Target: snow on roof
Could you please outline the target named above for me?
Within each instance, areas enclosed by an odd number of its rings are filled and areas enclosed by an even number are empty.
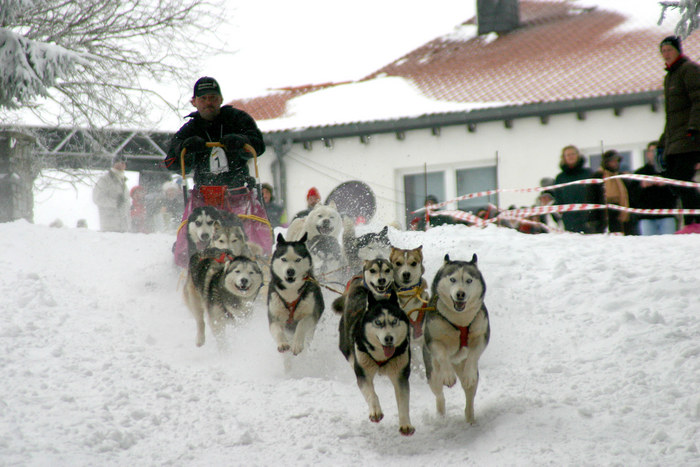
[[[287,104],[285,113],[277,118],[258,121],[260,129],[267,132],[312,127],[325,126],[329,124],[329,114],[333,115],[333,124],[338,125],[363,122],[415,117],[437,113],[462,112],[485,107],[495,107],[515,103],[501,102],[458,102],[436,101],[428,98],[414,85],[407,79],[400,77],[379,77],[375,79],[323,88],[304,94],[290,100]]]

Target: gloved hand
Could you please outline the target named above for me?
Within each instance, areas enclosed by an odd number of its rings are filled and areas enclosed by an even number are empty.
[[[230,151],[243,148],[243,146],[249,142],[247,137],[241,135],[235,134],[228,134],[221,137],[221,142],[225,147],[226,149]]]
[[[198,136],[192,136],[185,139],[182,144],[182,148],[186,149],[187,152],[201,152],[206,150],[206,141],[202,138]]]
[[[255,185],[256,187],[256,180],[254,177],[250,176],[246,176],[245,181],[245,185],[249,188],[253,188]]]
[[[662,172],[666,170],[665,158],[664,155],[665,149],[662,147],[657,147],[656,151],[655,164],[656,169],[658,172]]]

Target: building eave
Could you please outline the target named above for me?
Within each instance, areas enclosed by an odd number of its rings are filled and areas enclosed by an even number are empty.
[[[472,126],[482,123],[498,121],[510,122],[517,119],[539,117],[544,124],[550,116],[574,113],[581,116],[590,111],[611,109],[617,113],[627,107],[650,105],[654,111],[658,108],[663,94],[662,89],[645,92],[594,97],[552,102],[542,102],[486,108],[460,112],[438,113],[414,117],[311,127],[300,129],[269,131],[264,134],[266,144],[272,145],[280,141],[299,143],[337,138],[365,137],[372,135],[463,125]]]

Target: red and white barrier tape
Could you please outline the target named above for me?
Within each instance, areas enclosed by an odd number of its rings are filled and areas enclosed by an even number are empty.
[[[684,181],[655,176],[642,175],[638,174],[620,174],[604,179],[597,178],[580,180],[566,183],[541,187],[506,189],[497,189],[467,194],[450,200],[435,204],[430,206],[431,211],[445,206],[451,203],[463,200],[477,198],[499,193],[512,192],[533,192],[548,191],[570,185],[591,184],[598,184],[603,183],[607,180],[618,178],[652,182],[700,189],[700,183]],[[426,211],[426,207],[422,207],[412,212],[413,214]],[[565,205],[568,206],[580,206],[578,205]],[[569,209],[572,210],[582,210],[580,209]],[[589,210],[595,208],[585,208]]]

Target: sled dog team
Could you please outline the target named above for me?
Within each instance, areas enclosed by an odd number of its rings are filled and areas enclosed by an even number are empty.
[[[479,380],[478,361],[489,341],[490,333],[488,313],[484,301],[486,286],[478,267],[476,254],[468,261],[452,260],[447,253],[429,288],[424,273],[422,246],[414,249],[399,249],[390,244],[387,229],[357,237],[351,223],[344,222],[331,202],[331,206],[318,206],[304,219],[294,221],[287,231],[287,239],[279,233],[271,257],[267,261],[258,246],[248,242],[237,217],[208,206],[194,209],[186,225],[190,259],[183,296],[197,323],[196,346],[205,343],[205,315],[211,331],[220,346],[225,346],[225,324],[241,322],[251,315],[254,301],[262,288],[267,287],[267,307],[269,330],[279,351],[298,355],[312,338],[325,306],[314,258],[322,257],[337,264],[344,264],[357,274],[348,281],[343,293],[333,301],[332,308],[339,316],[339,348],[355,373],[358,386],[369,407],[369,420],[380,422],[383,414],[373,383],[376,374],[387,376],[393,384],[398,408],[400,434],[408,436],[414,433],[409,414],[411,350],[422,352],[428,383],[435,396],[437,413],[445,415],[444,386],[451,387],[459,380],[466,397],[465,416],[467,423],[474,423],[474,401]],[[337,239],[342,228],[343,259]],[[312,245],[326,246],[312,253]]]

